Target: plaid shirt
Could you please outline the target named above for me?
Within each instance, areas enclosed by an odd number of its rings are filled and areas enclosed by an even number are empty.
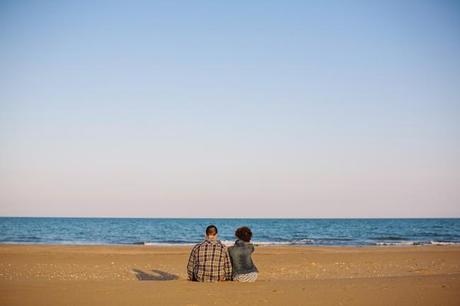
[[[202,282],[207,282],[231,280],[232,268],[229,255],[226,246],[222,244],[219,240],[214,241],[210,240],[204,240],[204,241],[194,246],[191,252],[187,267],[187,271],[189,280],[194,280]]]

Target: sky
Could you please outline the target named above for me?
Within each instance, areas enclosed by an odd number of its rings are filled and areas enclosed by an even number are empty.
[[[0,1],[0,216],[163,217],[274,217],[317,218],[383,217],[460,217],[460,4],[455,1],[21,1]]]

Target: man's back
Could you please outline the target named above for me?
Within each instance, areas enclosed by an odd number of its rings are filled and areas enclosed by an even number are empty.
[[[188,277],[190,280],[194,280],[202,282],[207,282],[231,280],[232,269],[230,260],[226,246],[222,244],[219,240],[211,240],[207,239],[202,242],[194,246],[191,252],[187,267]]]

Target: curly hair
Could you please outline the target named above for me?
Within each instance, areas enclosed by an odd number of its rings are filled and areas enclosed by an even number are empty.
[[[250,241],[252,237],[252,232],[249,227],[244,226],[239,228],[235,231],[235,236],[241,240],[245,241],[246,242],[250,242]]]

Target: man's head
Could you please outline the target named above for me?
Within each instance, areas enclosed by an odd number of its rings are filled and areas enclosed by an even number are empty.
[[[216,226],[214,225],[209,225],[206,229],[206,236],[207,238],[212,240],[217,238],[217,235],[218,231]]]

